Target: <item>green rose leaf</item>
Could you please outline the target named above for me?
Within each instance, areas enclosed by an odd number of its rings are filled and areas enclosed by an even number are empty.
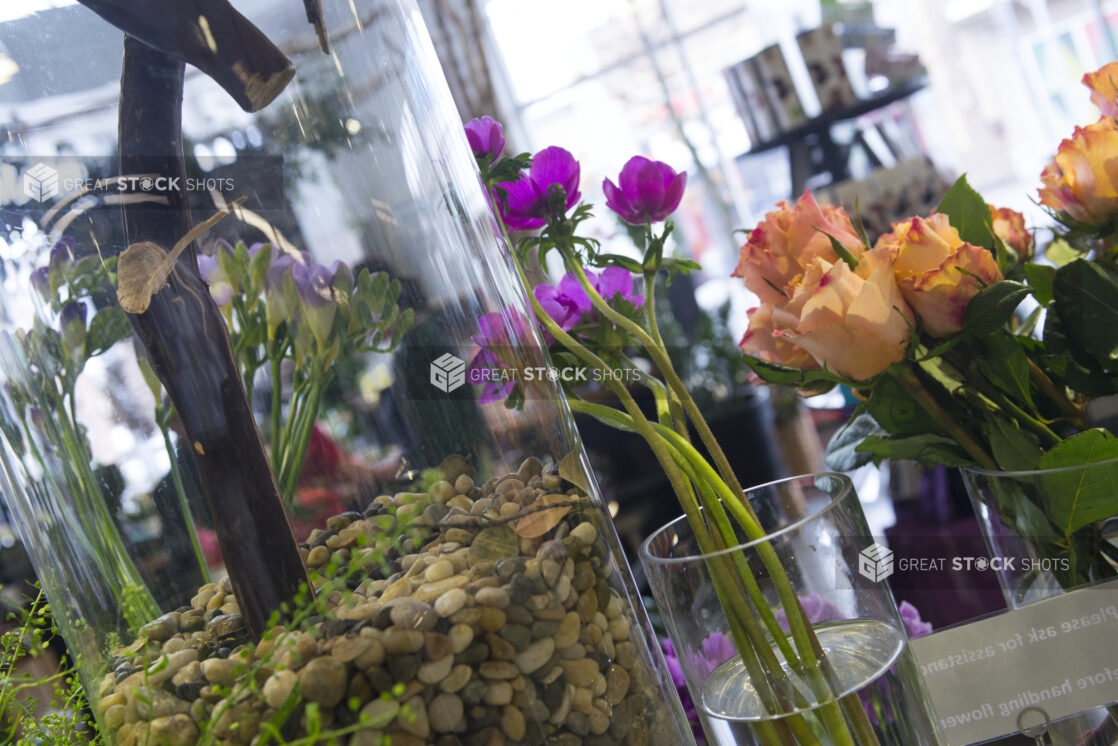
[[[865,438],[856,450],[870,455],[876,465],[886,458],[895,459],[913,459],[924,465],[941,465],[951,467],[969,466],[975,464],[952,438],[933,434],[924,434],[897,438],[882,438],[873,436]]]
[[[1118,514],[1118,462],[1080,469],[1065,470],[1042,475],[1041,480],[1047,501],[1047,515],[1067,537],[1076,531],[1095,522]],[[1039,467],[1044,470],[1087,465],[1118,459],[1118,438],[1101,428],[1082,432],[1053,447],[1040,461]]]
[[[973,297],[966,308],[963,324],[964,332],[979,336],[985,336],[1005,326],[1022,300],[1033,291],[1029,286],[1013,281],[1006,280],[986,286]]]
[[[1033,438],[1011,422],[1001,417],[995,416],[990,418],[989,429],[989,437],[993,458],[1000,468],[1009,471],[1023,471],[1036,469],[1043,453]]]
[[[872,453],[864,451],[859,451],[858,447],[866,438],[888,436],[887,432],[867,412],[861,412],[853,417],[832,437],[827,446],[825,456],[825,463],[828,468],[835,471],[852,471],[872,461]]]
[[[1003,329],[987,338],[987,354],[979,358],[976,362],[978,368],[988,380],[1019,403],[1024,402],[1033,407],[1032,402],[1027,355],[1015,336]]]
[[[883,429],[894,436],[918,435],[928,433],[943,434],[942,429],[935,421],[911,396],[905,388],[890,375],[880,377],[864,405],[865,409]]]
[[[1096,263],[1083,259],[1078,259],[1055,271],[1053,285],[1054,307],[1059,316],[1065,335],[1072,346],[1086,351],[1104,364],[1118,358],[1118,283]]]
[[[985,248],[997,257],[995,235],[992,228],[992,220],[988,206],[982,196],[969,185],[964,174],[954,184],[945,195],[937,208],[937,212],[946,214],[952,227],[956,229],[963,241]]]
[[[1036,300],[1043,305],[1047,305],[1053,301],[1053,284],[1056,272],[1056,268],[1045,265],[1027,264],[1024,269],[1028,285],[1032,287]]]

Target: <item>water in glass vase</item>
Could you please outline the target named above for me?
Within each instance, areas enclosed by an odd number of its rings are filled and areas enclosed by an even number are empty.
[[[867,711],[880,745],[916,746],[936,743],[933,734],[921,732],[919,724],[927,718],[910,716],[914,709],[930,708],[929,704],[911,696],[911,684],[918,672],[904,632],[887,623],[876,620],[851,620],[816,625],[815,632],[834,673],[833,700],[856,692]],[[734,657],[713,671],[703,686],[699,702],[712,743],[739,744],[752,742],[750,723],[773,718],[765,707],[740,658]],[[811,712],[823,703],[804,680],[792,672],[779,651],[775,650],[802,705],[794,712],[802,712],[823,743],[831,743]]]

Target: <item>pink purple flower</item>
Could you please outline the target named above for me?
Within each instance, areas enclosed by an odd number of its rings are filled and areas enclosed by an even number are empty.
[[[607,177],[603,182],[603,191],[607,200],[607,206],[628,223],[636,225],[662,221],[678,207],[686,184],[686,172],[677,172],[665,163],[648,159],[641,156],[633,156],[620,171],[617,186]]]
[[[576,204],[581,195],[578,189],[580,174],[580,166],[571,153],[557,146],[551,146],[540,151],[534,156],[531,168],[516,182],[504,182],[497,185],[507,193],[507,201],[498,201],[502,219],[510,230],[530,230],[542,227],[549,217],[549,192],[560,189],[565,197],[563,210],[569,209]]]
[[[919,611],[913,605],[906,601],[902,601],[898,607],[900,615],[905,625],[906,631],[909,639],[916,639],[930,634],[933,630],[933,625],[921,619]]]
[[[488,156],[491,163],[496,161],[504,150],[505,144],[502,125],[494,119],[488,116],[472,119],[464,126],[468,142],[475,157],[480,158]]]
[[[79,300],[70,300],[62,306],[59,316],[59,325],[63,346],[74,358],[79,357],[84,347],[87,331],[88,308],[84,302]]]
[[[690,694],[684,674],[673,645],[670,639],[664,638],[662,642],[666,661],[673,683],[677,691],[686,716],[696,739],[702,739],[704,735],[695,706]]]
[[[542,308],[564,331],[570,331],[585,320],[593,318],[593,307],[590,299],[573,273],[567,273],[557,286],[542,284],[534,287],[534,293]],[[588,280],[602,298],[612,305],[616,302],[619,296],[636,308],[642,308],[644,297],[634,292],[634,279],[630,272],[620,267],[609,267],[598,273],[586,271]]]
[[[527,333],[527,325],[522,315],[513,308],[503,313],[496,312],[483,315],[478,320],[480,334],[473,337],[473,341],[481,348],[467,366],[467,380],[472,384],[482,383],[483,387],[478,401],[482,404],[504,400],[511,394],[516,384],[515,376],[510,366],[503,361],[498,353],[503,350],[507,355]]]

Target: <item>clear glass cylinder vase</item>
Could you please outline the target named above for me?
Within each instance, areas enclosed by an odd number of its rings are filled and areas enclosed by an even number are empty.
[[[1101,486],[1105,494],[1118,482],[1118,459],[1057,469],[1010,472],[963,467],[961,471],[990,553],[989,569],[996,574],[1008,608],[1016,609],[1114,578],[1118,573],[1118,519],[1093,497]],[[1084,743],[1109,744],[1118,740],[1118,711],[1113,703],[1108,707],[1098,707],[1051,723],[1047,737],[1054,746],[1077,746]],[[1092,512],[1084,520],[1076,516],[1077,508]]]
[[[546,365],[545,351],[527,319],[528,302],[493,223],[479,175],[429,38],[413,0],[332,0],[308,5],[262,0],[240,4],[244,16],[212,0],[131,10],[90,0],[91,9],[71,5],[15,18],[0,26],[14,72],[3,90],[9,135],[0,148],[3,181],[0,489],[31,555],[107,743],[391,743],[689,743],[691,735],[559,388],[543,379],[519,407],[479,407],[487,388],[465,379],[466,363],[498,338],[522,367]],[[223,217],[196,236],[190,229],[219,212]]]
[[[792,478],[749,489],[745,492],[766,533],[765,538],[712,553],[701,553],[689,522],[684,516],[662,527],[641,546],[640,557],[708,741],[719,744],[764,743],[763,731],[794,742],[841,743],[837,729],[858,744],[942,744],[933,710],[908,644],[905,626],[887,584],[889,551],[873,542],[852,483],[842,474],[820,474]],[[712,572],[719,561],[746,568],[757,584],[759,596],[750,600],[757,619],[772,615],[787,639],[768,638],[771,649],[758,653],[762,668],[751,671],[735,644]],[[813,667],[789,631],[787,606],[780,600],[785,581],[775,578],[759,551],[768,545],[776,554],[822,652]],[[827,707],[842,709],[839,726],[824,713]],[[812,682],[811,668],[820,672],[826,683],[822,689]]]

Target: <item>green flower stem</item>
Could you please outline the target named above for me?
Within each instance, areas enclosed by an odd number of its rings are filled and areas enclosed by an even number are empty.
[[[788,645],[786,635],[775,618],[744,558],[737,554],[732,557],[739,578],[773,639],[794,669],[806,675],[822,705],[816,708],[834,744],[850,746],[854,744],[839,707],[831,698],[834,694],[823,677],[816,658],[817,641],[805,623],[802,608],[770,544],[763,542],[756,547],[778,590],[794,639],[815,661],[816,669],[805,671],[800,659]],[[767,704],[769,711],[774,713],[791,709],[787,694],[796,695],[744,599],[733,591],[741,588],[722,575],[734,576],[723,564],[724,558],[718,558],[708,566],[731,627],[742,624],[747,642],[760,638],[760,643],[752,643],[769,673],[767,678],[752,678],[756,682],[784,684],[776,691],[783,695],[777,711]],[[732,494],[698,452],[671,429],[661,425],[652,425],[656,433],[675,449],[672,454],[702,495],[707,494],[701,487],[721,492],[722,503]],[[717,497],[704,500],[704,505],[721,531],[713,537],[722,540],[721,546],[713,542],[698,512],[685,510],[703,552],[710,553],[736,544],[737,540]],[[620,429],[632,429],[635,424],[622,413],[607,407],[575,401],[570,403],[573,410],[589,413]],[[802,743],[817,743],[800,716],[785,718]],[[862,734],[860,744],[878,744],[871,728],[867,736]],[[746,528],[752,539],[765,534],[756,523],[752,533]],[[736,637],[741,652],[742,641]],[[748,660],[743,652],[743,661],[748,665]]]
[[[1008,397],[1000,392],[984,386],[981,392],[989,398],[998,406],[1005,410],[1023,427],[1033,432],[1039,439],[1046,449],[1056,445],[1063,440],[1043,423],[1025,411]]]
[[[273,473],[278,468],[280,452],[278,449],[280,444],[281,434],[282,384],[282,349],[270,355],[272,386],[270,419],[271,425],[272,461]],[[278,346],[274,341],[272,344]]]
[[[892,366],[885,371],[898,381],[913,398],[967,453],[981,467],[992,470],[999,470],[998,465],[966,429],[957,422],[951,416],[925,387],[908,363],[900,363]]]
[[[653,341],[662,349],[664,345],[656,316],[655,283],[656,271],[646,269],[643,274],[645,290],[644,312]],[[669,407],[676,432],[690,441],[685,414],[682,409],[682,405],[676,393],[669,389],[668,394]],[[649,226],[648,233],[651,238],[651,227]],[[655,380],[652,376],[648,378]]]
[[[754,548],[769,572],[785,613],[793,639],[800,654],[803,670],[817,698],[826,704],[817,708],[835,745],[853,744],[839,706],[828,699],[835,694],[824,673],[824,656],[792,585],[773,547],[765,538],[766,534],[749,512],[745,511],[743,503],[718,476],[693,447],[677,439],[673,445],[691,461],[709,487],[719,493],[722,503],[726,505],[752,541],[761,541]],[[871,728],[867,732],[860,733],[859,740],[865,744],[877,744]],[[665,429],[657,431],[669,441],[679,437],[674,432]]]
[[[701,545],[714,548],[698,511],[698,506],[690,487],[671,455],[667,444],[657,436],[627,389],[618,381],[610,381],[607,385],[619,399],[633,421],[633,429],[646,440],[669,480]],[[546,313],[532,293],[527,293],[533,312],[548,332],[583,361],[600,369],[610,369],[607,364],[564,330]],[[763,746],[782,746],[780,738],[768,729],[756,733]],[[523,285],[528,288],[528,281],[521,263],[514,257],[514,263]],[[752,649],[745,640],[738,640],[739,650]],[[754,659],[743,654],[743,660],[748,667]],[[755,681],[762,682],[767,680],[758,672],[759,676]]]
[[[319,370],[317,365],[311,379],[312,381],[307,404],[301,410],[299,414],[301,420],[296,430],[296,440],[289,445],[290,449],[283,462],[289,467],[281,474],[280,484],[285,501],[290,505],[293,499],[297,482],[302,470],[313,429],[321,403],[322,393],[329,381],[328,372]]]
[[[1057,408],[1063,416],[1068,418],[1081,429],[1088,429],[1091,425],[1087,422],[1085,410],[1070,400],[1067,396],[1031,358],[1027,358],[1030,380]]]
[[[170,472],[175,493],[183,518],[184,523],[204,584],[210,583],[211,579],[205,557],[201,547],[187,498],[177,457],[170,438],[169,428],[165,420],[165,414],[163,406],[157,405],[155,416],[163,438],[170,465]]]
[[[723,479],[735,493],[744,493],[743,489],[736,477],[724,453],[686,387],[676,372],[664,350],[663,339],[654,339],[640,326],[609,306],[589,281],[582,267],[575,259],[569,247],[559,246],[567,268],[573,272],[595,308],[608,319],[632,335],[645,348],[664,377],[669,387],[679,399],[687,416],[695,427],[702,441],[710,453]],[[752,512],[751,507],[746,506],[747,511]]]

